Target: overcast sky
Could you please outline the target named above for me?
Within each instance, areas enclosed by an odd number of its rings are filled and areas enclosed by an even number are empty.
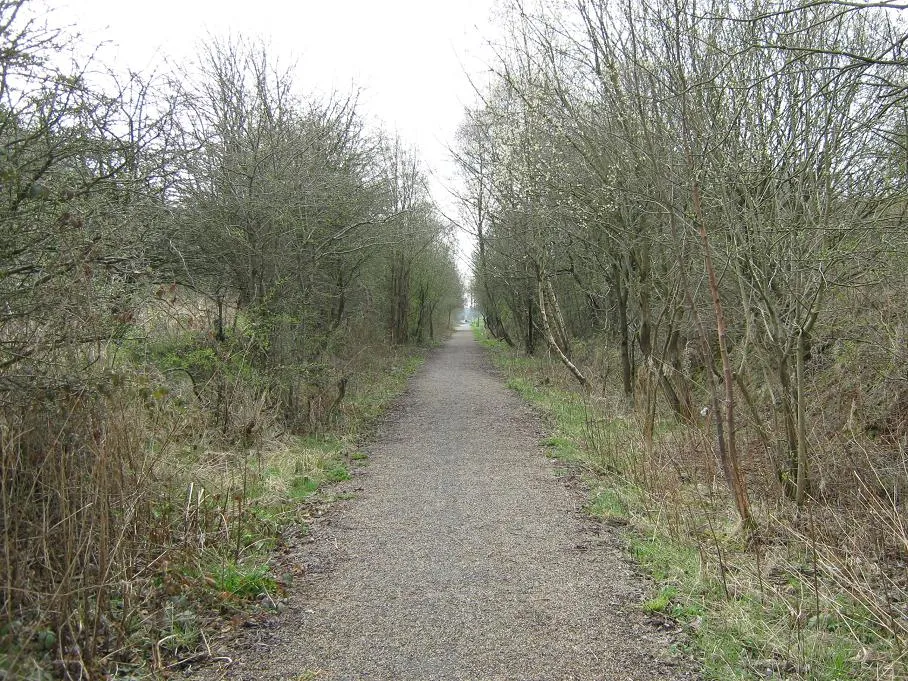
[[[464,103],[473,103],[473,92],[465,71],[480,82],[483,77],[487,41],[493,34],[492,16],[495,0],[162,0],[151,3],[132,0],[49,0],[60,22],[74,24],[87,43],[111,42],[101,60],[115,58],[118,65],[146,71],[158,67],[165,57],[181,62],[192,57],[199,42],[209,35],[222,36],[232,32],[266,39],[279,58],[298,63],[297,83],[303,91],[348,91],[354,86],[362,89],[361,112],[390,131],[397,131],[405,142],[417,147],[431,175],[434,198],[447,210],[451,209],[443,188],[451,180],[446,150],[461,119]]]

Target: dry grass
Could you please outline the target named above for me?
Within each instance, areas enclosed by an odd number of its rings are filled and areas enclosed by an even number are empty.
[[[299,434],[300,422],[288,423],[267,377],[255,369],[242,343],[220,344],[204,329],[211,328],[213,310],[169,289],[142,313],[127,339],[48,358],[42,387],[12,395],[0,407],[0,678],[92,679],[115,670],[139,679],[212,656],[210,626],[220,618],[239,617],[251,607],[274,607],[282,585],[269,566],[272,551],[280,545],[285,527],[303,531],[312,500],[330,500],[318,488],[347,476],[350,455],[420,362],[421,351],[409,349],[366,351],[325,365],[331,375],[319,387],[308,376],[299,380],[307,400],[329,407],[307,411],[311,434]],[[333,385],[336,375],[349,377],[345,395],[339,401]]]
[[[2,412],[2,470],[0,474],[3,507],[2,544],[5,578],[2,591],[5,649],[9,651],[3,665],[13,670],[35,642],[62,675],[79,679],[102,663],[105,652],[129,645],[129,622],[138,617],[148,598],[147,586],[169,550],[170,521],[156,512],[156,499],[167,491],[169,483],[155,469],[169,454],[181,425],[158,399],[139,390],[124,387],[110,390],[106,395],[85,390],[72,394],[59,394],[15,408],[8,406]],[[15,644],[26,644],[17,652]]]
[[[657,578],[658,590],[646,607],[684,621],[705,663],[707,677],[718,680],[767,678],[896,680],[908,678],[908,549],[906,489],[908,478],[904,448],[864,435],[836,436],[821,445],[814,430],[815,455],[812,470],[818,484],[810,501],[801,507],[787,501],[757,438],[744,429],[739,433],[753,508],[760,531],[749,542],[740,534],[735,511],[713,452],[713,434],[706,420],[692,427],[675,423],[668,415],[658,416],[653,441],[646,440],[638,412],[621,397],[608,392],[584,397],[574,390],[568,374],[550,361],[515,358],[500,346],[494,353],[512,385],[550,417],[555,434],[548,441],[554,455],[576,460],[595,476],[589,510],[611,522],[630,523],[629,543],[639,562]]]

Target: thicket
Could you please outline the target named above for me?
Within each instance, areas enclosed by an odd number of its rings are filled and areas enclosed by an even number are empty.
[[[95,678],[102,672],[125,675],[211,655],[192,599],[204,591],[215,611],[274,587],[267,557],[286,521],[301,520],[301,504],[323,481],[344,478],[354,442],[414,365],[410,345],[426,344],[444,332],[462,299],[447,227],[434,211],[418,161],[400,142],[365,126],[355,96],[303,97],[290,70],[282,70],[261,46],[239,38],[208,42],[195,63],[177,74],[125,74],[79,55],[79,46],[67,33],[46,25],[37,10],[24,0],[0,0],[0,573],[0,676]]]
[[[586,403],[586,426],[574,433],[586,450],[599,452],[598,468],[638,487],[665,521],[660,528],[705,546],[704,569],[724,571],[722,540],[748,545],[746,569],[760,589],[784,576],[782,589],[799,589],[787,621],[793,630],[850,631],[864,653],[844,664],[841,678],[862,669],[874,678],[904,678],[908,632],[908,505],[908,347],[906,191],[908,185],[908,63],[905,58],[905,7],[896,3],[794,2],[613,2],[582,0],[574,4],[512,2],[506,17],[512,32],[499,46],[481,105],[468,111],[455,152],[464,179],[463,220],[477,238],[473,286],[490,334],[527,356],[548,358],[570,376]],[[792,678],[814,678],[809,664],[787,670]]]

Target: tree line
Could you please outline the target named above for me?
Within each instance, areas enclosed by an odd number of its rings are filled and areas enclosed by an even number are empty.
[[[65,30],[48,25],[37,6],[26,0],[0,0],[0,505],[0,606],[3,646],[42,644],[73,679],[111,662],[100,653],[121,647],[140,606],[136,579],[149,586],[183,543],[173,534],[180,519],[172,496],[185,481],[170,481],[181,451],[185,462],[205,448],[237,452],[225,465],[246,466],[247,454],[280,435],[317,433],[337,420],[350,385],[364,378],[360,368],[389,345],[428,344],[444,335],[463,299],[449,225],[435,209],[418,156],[399,139],[366,125],[355,93],[310,96],[262,45],[238,36],[208,40],[191,65],[151,74],[122,72],[92,56]],[[234,529],[228,502],[243,518],[246,478],[235,500],[225,493],[220,517]]]
[[[792,2],[613,2],[582,0],[572,3],[509,3],[510,32],[500,45],[481,104],[468,111],[455,152],[466,188],[461,196],[467,225],[477,238],[473,286],[491,334],[529,355],[548,351],[562,363],[582,388],[595,394],[614,385],[640,412],[647,439],[666,410],[680,424],[710,424],[717,458],[744,528],[753,526],[746,470],[768,466],[778,496],[801,504],[836,488],[823,465],[833,451],[869,436],[888,453],[883,486],[900,486],[896,462],[904,453],[906,432],[905,277],[908,140],[904,8],[896,3]]]

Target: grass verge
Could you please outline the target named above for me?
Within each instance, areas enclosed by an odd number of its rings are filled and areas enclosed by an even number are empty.
[[[288,544],[307,532],[310,521],[326,512],[332,502],[352,496],[332,488],[366,463],[367,456],[357,450],[427,356],[425,348],[392,348],[362,355],[348,375],[343,394],[322,399],[317,428],[305,435],[296,433],[276,414],[268,392],[245,365],[229,365],[223,376],[210,377],[209,355],[185,357],[181,351],[164,350],[147,358],[121,357],[117,370],[130,380],[104,376],[105,391],[92,396],[83,439],[92,443],[92,458],[77,458],[78,450],[52,441],[40,450],[55,467],[41,466],[42,477],[78,500],[66,516],[66,526],[41,520],[60,509],[61,502],[37,483],[27,498],[34,529],[20,534],[42,540],[7,544],[35,550],[34,571],[47,585],[40,593],[62,593],[67,599],[30,598],[15,606],[7,602],[0,616],[0,679],[102,678],[135,680],[164,677],[216,655],[218,635],[269,616],[285,607],[285,594],[301,566],[282,558]],[[57,554],[42,544],[69,542],[65,562],[41,561],[42,556]],[[0,452],[13,452],[4,430]],[[103,506],[102,523],[87,510]],[[94,503],[84,503],[83,491],[93,494]],[[3,480],[11,480],[6,458]],[[34,433],[56,432],[42,425]]]
[[[285,530],[305,534],[313,517],[324,514],[327,506],[336,501],[351,498],[352,494],[334,493],[332,485],[350,479],[354,468],[363,465],[368,458],[357,446],[370,437],[383,414],[405,388],[408,380],[424,362],[426,350],[410,347],[360,372],[336,418],[322,433],[303,436],[285,435],[273,439],[261,447],[241,453],[241,460],[237,466],[237,452],[210,453],[191,461],[185,507],[186,524],[195,530],[194,545],[210,546],[181,567],[188,574],[198,576],[221,601],[219,610],[241,610],[243,602],[257,601],[274,609],[293,575],[275,575],[272,560],[285,541]],[[206,538],[206,531],[218,535]]]
[[[685,471],[680,451],[693,448],[689,440],[683,448],[681,428],[669,422],[657,423],[655,444],[643,441],[635,415],[620,399],[585,398],[557,378],[560,369],[540,359],[522,357],[477,329],[476,334],[511,387],[543,414],[551,433],[542,443],[552,457],[579,468],[589,484],[589,514],[620,527],[630,555],[653,580],[653,589],[641,606],[647,612],[679,621],[688,633],[689,651],[701,660],[705,678],[714,681],[776,679],[812,681],[907,679],[906,652],[895,622],[890,628],[868,600],[823,565],[822,552],[815,541],[797,539],[779,519],[779,509],[762,509],[763,536],[745,547],[735,529],[733,510],[720,485],[699,483]],[[673,453],[660,458],[658,451]]]

